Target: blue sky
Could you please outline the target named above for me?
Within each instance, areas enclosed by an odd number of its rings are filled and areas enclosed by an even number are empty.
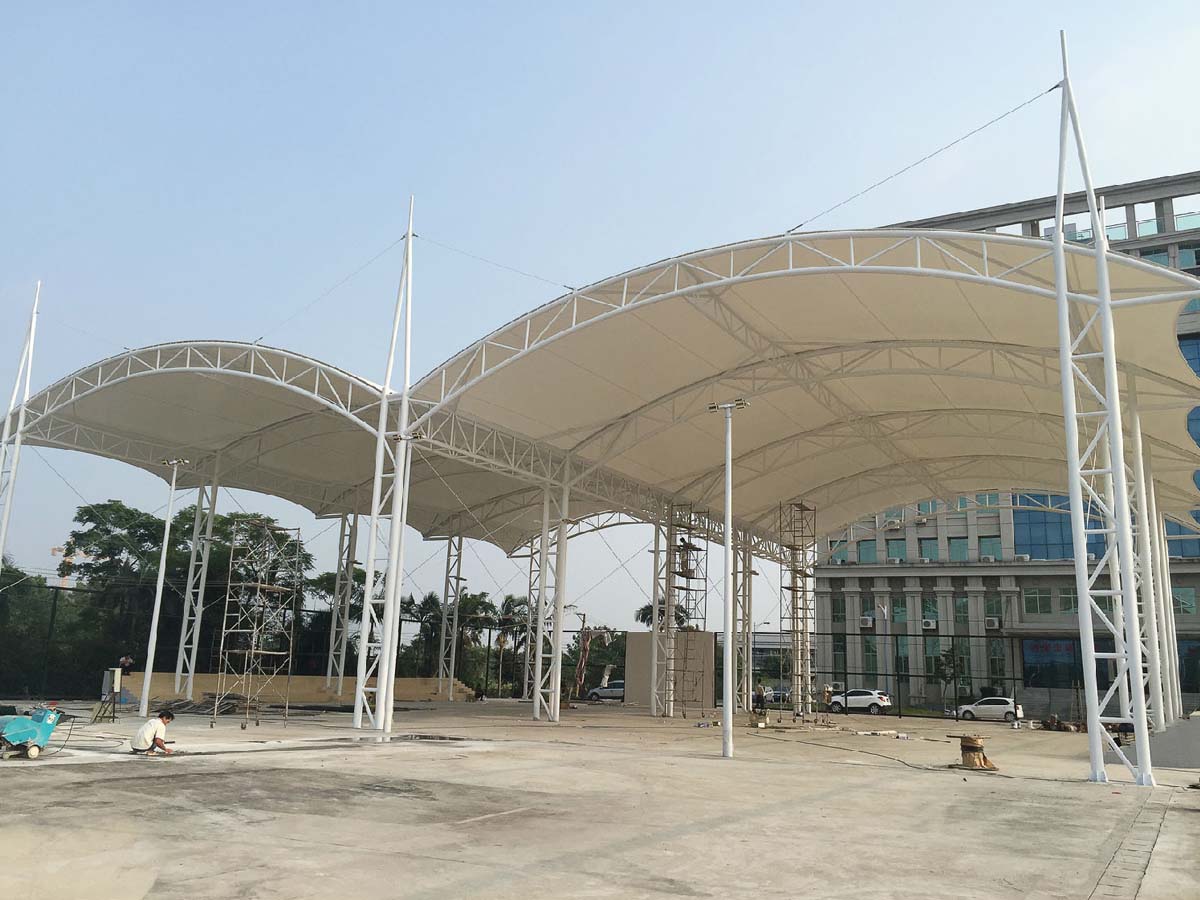
[[[1200,136],[1189,79],[1200,30],[1189,4],[1095,4],[904,4],[892,9],[792,2],[753,4],[429,4],[341,3],[8,5],[0,15],[0,166],[4,214],[0,219],[0,385],[7,393],[34,280],[44,280],[35,387],[120,349],[182,338],[264,339],[379,379],[400,261],[398,246],[311,309],[284,322],[402,234],[408,194],[416,194],[418,242],[415,249],[414,374],[422,373],[475,338],[558,293],[553,285],[447,251],[433,241],[501,261],[555,283],[580,284],[678,252],[787,229],[1048,87],[1058,79],[1057,31],[1068,28],[1074,75],[1096,180],[1106,184],[1195,169]],[[1048,194],[1053,191],[1058,105],[1053,95],[815,224],[825,227],[867,226]],[[49,568],[49,548],[64,541],[78,499],[119,498],[151,510],[166,502],[163,483],[120,465],[54,450],[25,455],[9,550],[20,565]],[[648,584],[647,534],[629,530],[581,542],[571,558],[583,609],[611,625],[626,626],[642,590],[617,565],[625,557],[641,586]],[[517,566],[484,547],[466,562],[474,589],[524,591]],[[316,534],[323,526],[286,503],[238,496]],[[417,573],[418,589],[441,588],[437,557]],[[314,544],[328,565],[333,545],[327,533]],[[775,601],[773,572],[757,588]],[[417,563],[439,550],[415,545]]]

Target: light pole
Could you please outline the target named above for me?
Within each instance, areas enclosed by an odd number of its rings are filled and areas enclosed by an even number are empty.
[[[171,466],[170,490],[165,518],[163,539],[159,562],[155,595],[147,651],[142,689],[139,700],[139,716],[146,719],[149,712],[149,696],[154,659],[155,655],[162,597],[165,580],[165,569],[172,522],[173,506],[179,466],[187,464],[189,460],[181,459],[162,460],[164,465]]]
[[[745,399],[739,398],[727,403],[713,403],[708,406],[709,412],[724,411],[725,420],[724,538],[724,619],[722,725],[722,758],[733,758],[734,654],[733,638],[734,622],[732,478],[732,411],[746,408],[749,404]]]

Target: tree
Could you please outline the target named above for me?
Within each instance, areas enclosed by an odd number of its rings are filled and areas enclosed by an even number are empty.
[[[635,612],[635,621],[650,629],[652,615],[651,611],[652,603],[646,603]],[[686,610],[680,605],[676,604],[674,608],[674,616],[677,630],[685,630],[688,626],[689,617]]]

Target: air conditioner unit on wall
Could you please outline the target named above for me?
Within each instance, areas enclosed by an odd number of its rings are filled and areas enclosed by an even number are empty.
[[[900,558],[894,557],[887,557],[887,563],[891,565],[899,565],[904,561]]]
[[[989,630],[998,630],[1001,626],[1001,621],[999,617],[987,617],[985,620],[985,628]]]
[[[937,630],[938,626],[938,620],[934,619],[922,619],[922,626],[923,630]]]
[[[989,555],[981,555],[978,560],[982,563],[995,563],[997,559],[993,556]]]
[[[1018,562],[1027,562],[1031,561],[1031,556],[1028,554],[1016,554],[1013,559]]]
[[[859,617],[859,628],[873,628],[875,623],[874,621],[874,617],[868,615]]]
[[[839,681],[832,681],[829,686],[834,693],[844,690],[845,686],[843,682]]]
[[[847,561],[846,559],[836,558],[831,561],[835,565],[845,565]]]
[[[930,558],[926,557],[920,557],[918,561],[922,564],[928,564],[934,561]]]

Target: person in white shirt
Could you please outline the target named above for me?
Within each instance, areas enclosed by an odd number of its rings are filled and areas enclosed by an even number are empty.
[[[174,719],[173,713],[169,711],[163,711],[143,724],[131,741],[132,753],[152,755],[159,751],[168,754],[173,752],[165,743],[166,725]]]

